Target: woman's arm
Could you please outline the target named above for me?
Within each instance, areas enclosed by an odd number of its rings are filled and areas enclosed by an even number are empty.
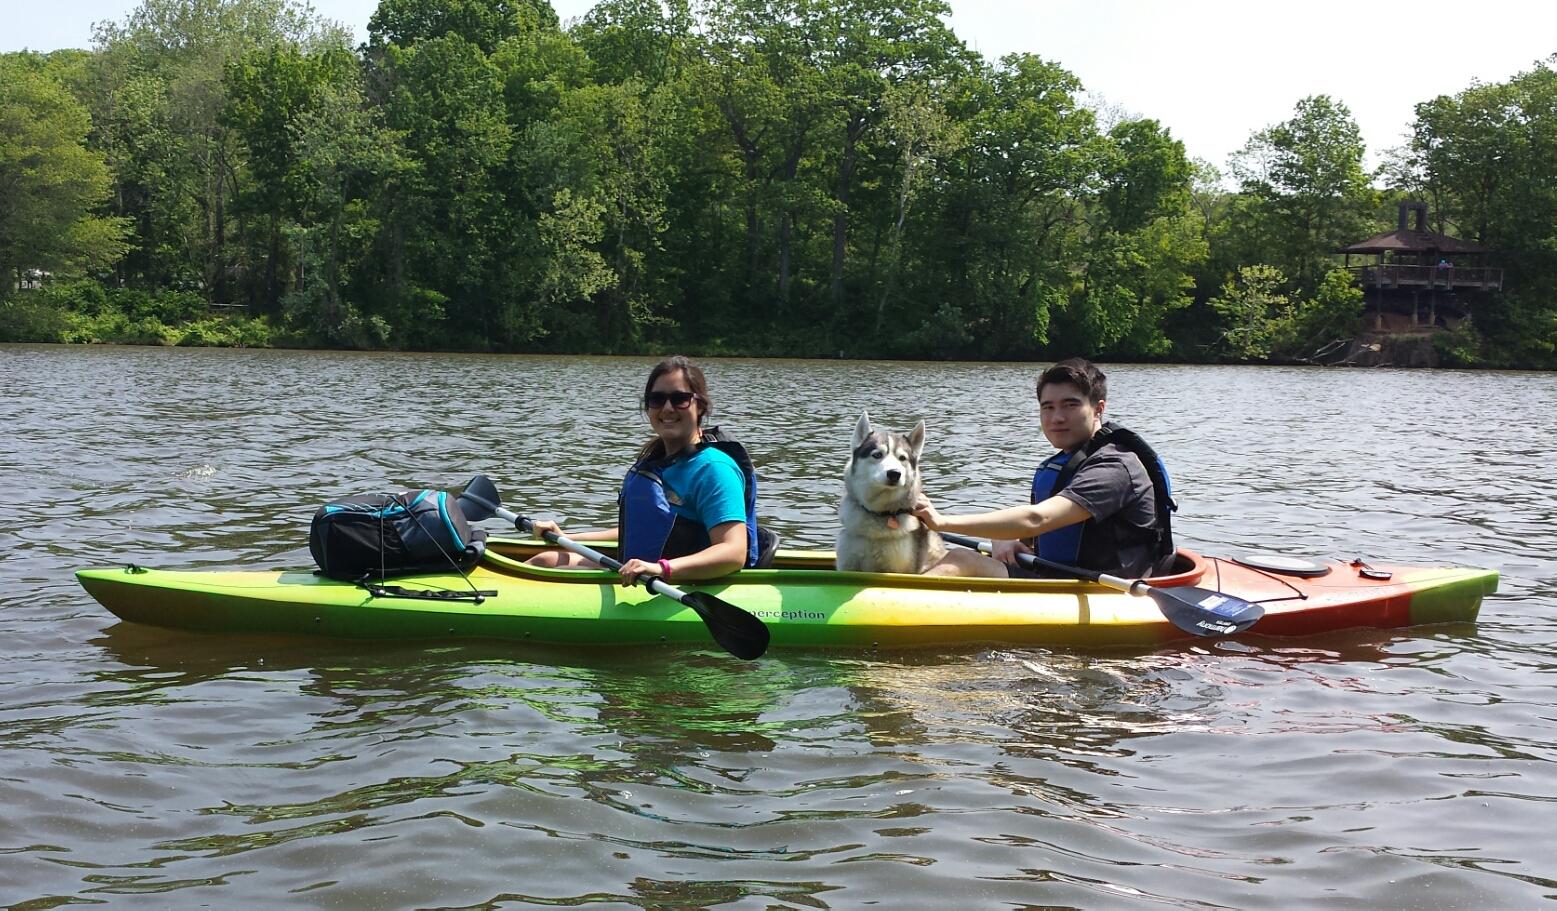
[[[532,534],[537,538],[543,538],[546,531],[550,531],[577,541],[584,541],[619,540],[619,528],[615,527],[604,529],[598,529],[576,533],[569,533],[561,529],[558,524],[550,520],[532,520]]]
[[[553,568],[581,568],[594,569],[599,568],[596,564],[570,551],[554,549],[540,551],[525,562],[531,565]],[[616,539],[618,530],[613,528],[582,532],[575,535],[567,534],[552,520],[532,520],[531,533],[533,537],[544,540],[544,536],[547,531],[578,541],[601,540]]]
[[[744,522],[727,522],[710,529],[711,546],[699,552],[667,561],[671,566],[674,579],[708,579],[720,577],[739,570],[744,566],[748,550],[747,527]]]
[[[725,522],[710,529],[711,545],[700,551],[664,561],[671,569],[669,581],[673,583],[683,580],[700,580],[717,578],[739,570],[744,566],[747,554],[747,528],[744,522]],[[624,563],[620,572],[624,585],[631,585],[642,575],[664,576],[664,569],[659,561],[646,561],[635,558]]]
[[[688,506],[702,524],[709,529],[710,546],[698,552],[664,560],[670,568],[670,581],[713,579],[743,568],[747,555],[747,534],[744,477],[734,462],[724,458],[716,460],[694,476],[687,500]],[[631,583],[642,574],[661,576],[665,574],[660,561],[631,560],[625,563],[621,572],[624,586]]]

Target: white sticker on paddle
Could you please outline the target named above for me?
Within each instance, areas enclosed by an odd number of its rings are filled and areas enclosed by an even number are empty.
[[[1199,606],[1209,610],[1213,610],[1222,605],[1228,603],[1229,599],[1222,595],[1218,594],[1211,594],[1198,603]]]

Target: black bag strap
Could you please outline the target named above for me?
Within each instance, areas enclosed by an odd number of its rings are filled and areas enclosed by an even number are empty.
[[[495,590],[477,590],[461,591],[441,589],[407,589],[401,586],[375,583],[369,575],[358,581],[357,585],[376,598],[396,598],[441,601],[469,601],[479,605],[488,597],[494,597],[499,593]]]

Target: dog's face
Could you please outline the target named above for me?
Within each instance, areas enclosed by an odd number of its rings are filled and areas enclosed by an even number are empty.
[[[917,489],[919,481],[918,467],[924,444],[925,426],[922,420],[907,434],[874,430],[867,413],[863,413],[854,429],[851,444],[852,453],[845,473],[857,494],[873,509],[879,503],[906,500]]]

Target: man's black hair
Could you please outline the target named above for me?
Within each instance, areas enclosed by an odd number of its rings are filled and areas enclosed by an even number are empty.
[[[1076,386],[1094,407],[1107,398],[1107,383],[1105,374],[1089,361],[1081,358],[1070,358],[1059,362],[1044,371],[1037,380],[1036,391],[1040,398],[1042,389],[1046,384],[1068,384]]]

